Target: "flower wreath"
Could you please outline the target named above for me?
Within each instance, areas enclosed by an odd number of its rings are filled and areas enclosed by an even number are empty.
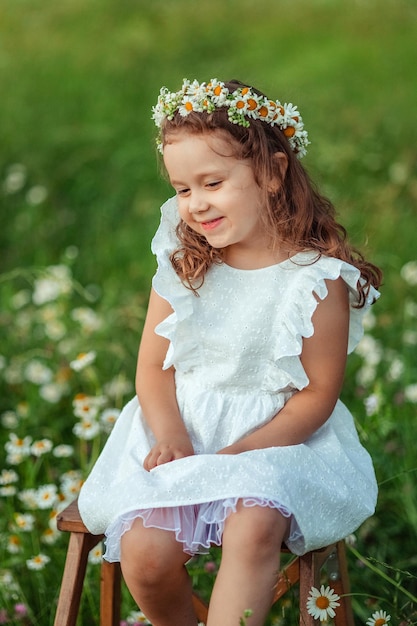
[[[249,87],[239,87],[231,93],[224,83],[213,78],[207,83],[184,79],[182,87],[178,92],[171,92],[165,87],[161,88],[157,103],[152,109],[153,113],[152,117],[157,127],[161,128],[164,119],[172,120],[174,115],[178,111],[183,118],[193,112],[204,112],[211,113],[221,107],[228,107],[228,117],[230,122],[244,127],[249,127],[251,119],[259,120],[279,128],[289,141],[291,148],[296,154],[298,158],[302,158],[307,152],[306,148],[309,143],[307,133],[304,129],[302,118],[296,106],[291,103],[282,104],[279,100],[273,101],[256,93]],[[159,137],[157,143],[159,150],[162,154],[162,143]]]

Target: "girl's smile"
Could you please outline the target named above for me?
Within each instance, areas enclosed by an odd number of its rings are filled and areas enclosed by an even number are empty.
[[[181,219],[194,230],[205,237],[214,248],[220,248],[225,251],[224,258],[227,263],[243,268],[275,263],[268,246],[269,238],[260,219],[260,214],[262,207],[262,191],[255,180],[250,160],[238,160],[232,154],[230,143],[225,140],[219,132],[208,135],[197,135],[179,131],[169,139],[164,148],[164,159],[171,183],[177,194],[179,211]]]

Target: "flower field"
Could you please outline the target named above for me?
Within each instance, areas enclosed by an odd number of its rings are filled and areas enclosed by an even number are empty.
[[[154,264],[149,245],[159,218],[159,206],[171,192],[158,170],[150,110],[163,83],[176,90],[184,77],[201,79],[236,77],[253,83],[273,96],[298,103],[311,141],[305,165],[334,203],[354,242],[385,272],[382,294],[366,321],[365,337],[348,364],[343,399],[355,415],[359,436],[373,457],[380,489],[377,511],[347,542],[352,600],[357,625],[417,626],[417,455],[417,258],[415,233],[417,198],[417,147],[415,59],[417,8],[413,0],[298,0],[273,3],[246,0],[195,5],[188,0],[144,2],[140,0],[64,0],[58,4],[49,0],[3,0],[0,9],[0,77],[5,88],[0,107],[0,392],[0,623],[16,626],[52,626],[68,538],[56,530],[56,513],[74,498],[126,401],[132,396],[136,357]],[[79,626],[98,625],[98,586],[101,549],[91,552]],[[217,570],[220,553],[216,551],[189,564],[195,586],[207,597]],[[271,611],[268,626],[299,624],[295,591]],[[148,623],[123,588],[122,624]],[[323,576],[324,592],[312,592],[312,610],[325,611],[316,598],[325,598],[337,613],[330,580]]]

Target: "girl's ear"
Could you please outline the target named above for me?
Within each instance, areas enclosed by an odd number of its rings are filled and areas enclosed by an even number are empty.
[[[274,174],[269,182],[268,187],[268,191],[271,193],[276,193],[281,186],[284,180],[287,169],[288,163],[287,156],[282,152],[275,152],[273,156],[273,168]]]

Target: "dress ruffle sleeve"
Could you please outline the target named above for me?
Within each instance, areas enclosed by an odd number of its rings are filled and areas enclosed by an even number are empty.
[[[263,389],[270,391],[284,391],[286,386],[300,390],[307,386],[309,381],[300,360],[303,346],[303,339],[311,337],[314,333],[313,316],[320,301],[328,296],[326,281],[342,278],[347,287],[349,295],[350,315],[347,353],[350,354],[358,344],[363,335],[363,318],[372,304],[379,296],[379,292],[371,286],[367,295],[365,305],[357,309],[358,297],[358,281],[361,280],[359,270],[350,264],[335,258],[322,256],[318,257],[315,252],[301,252],[280,266],[280,270],[295,274],[289,281],[289,291],[286,295],[286,301],[290,304],[281,311],[276,327],[271,334],[274,345],[274,358],[270,363],[265,375]]]
[[[178,351],[181,350],[181,360],[185,359],[188,364],[193,357],[195,344],[187,336],[181,337],[182,322],[193,314],[192,292],[186,289],[172,267],[170,256],[179,244],[176,232],[176,227],[179,221],[176,198],[172,197],[161,206],[161,219],[159,227],[151,243],[151,249],[157,259],[158,265],[157,271],[153,278],[152,285],[156,293],[168,301],[174,311],[154,329],[157,334],[168,339],[170,343],[164,363],[163,369],[168,369],[175,361],[178,367]]]

